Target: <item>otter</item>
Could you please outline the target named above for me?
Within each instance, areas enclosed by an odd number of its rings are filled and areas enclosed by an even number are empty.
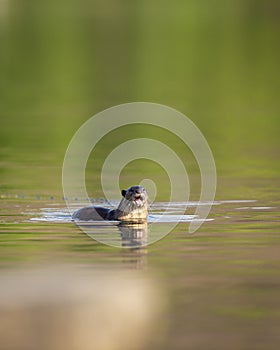
[[[89,221],[90,220],[114,220],[124,222],[138,222],[145,222],[147,218],[148,208],[148,198],[147,191],[141,186],[132,186],[128,190],[121,190],[122,198],[117,209],[110,210],[109,208],[90,206],[92,207],[85,207],[78,210],[73,214],[72,218],[75,220]]]

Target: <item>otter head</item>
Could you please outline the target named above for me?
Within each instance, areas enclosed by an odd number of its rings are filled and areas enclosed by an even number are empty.
[[[148,208],[148,196],[146,190],[141,186],[133,186],[128,189],[121,192],[123,197],[118,207],[118,220],[126,222],[137,222],[141,221],[146,220],[147,216]]]
[[[147,205],[147,201],[148,197],[146,190],[141,186],[133,186],[129,188],[129,189],[121,191],[122,196],[127,200],[131,202],[136,206],[134,207],[142,207]]]

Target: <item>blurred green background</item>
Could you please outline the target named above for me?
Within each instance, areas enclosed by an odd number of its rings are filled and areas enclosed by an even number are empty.
[[[154,269],[162,292],[166,293],[170,306],[158,323],[169,322],[163,344],[147,346],[146,349],[207,349],[274,350],[279,348],[279,246],[279,208],[280,84],[279,73],[280,51],[280,2],[276,0],[153,0],[0,0],[0,117],[0,220],[1,268],[39,263],[54,264],[58,262],[81,266],[87,271],[105,266],[115,274],[116,269],[142,269],[148,273]],[[182,222],[163,240],[142,250],[119,251],[98,243],[84,234],[72,223],[65,222],[29,221],[49,208],[51,213],[64,213],[61,174],[64,155],[71,138],[82,123],[95,114],[114,105],[136,101],[154,102],[172,107],[186,115],[199,127],[211,147],[216,163],[218,176],[217,199],[257,199],[253,204],[231,203],[213,206],[209,217],[215,221],[205,222],[196,236],[186,235],[187,226]],[[102,197],[100,174],[104,158],[117,145],[133,137],[154,137],[170,146],[186,164],[191,179],[191,198],[199,199],[199,170],[186,146],[173,135],[161,129],[145,126],[132,127],[126,126],[107,135],[91,154],[87,171],[87,183],[91,196]],[[123,170],[119,185],[124,186],[135,184],[145,178],[150,178],[159,186],[157,200],[169,200],[169,178],[156,163],[136,159]],[[153,341],[162,338],[159,333],[152,333]],[[18,333],[11,326],[12,338]]]
[[[230,178],[244,179],[236,196],[242,196],[242,188],[264,178],[272,185],[271,193],[277,188],[279,172],[279,91],[279,64],[280,60],[279,29],[280,2],[274,0],[235,0],[185,1],[109,0],[105,1],[51,0],[0,0],[1,66],[1,104],[0,153],[1,193],[24,192],[55,195],[61,195],[61,166],[68,143],[79,126],[90,117],[99,111],[118,104],[136,101],[146,101],[164,104],[179,110],[195,122],[207,139],[215,157],[219,179],[217,195],[222,197],[228,188],[232,187]],[[102,149],[106,153],[112,146],[108,141]],[[171,136],[161,135],[168,141],[176,143]],[[127,133],[120,130],[121,137]],[[113,143],[119,139],[111,138]]]

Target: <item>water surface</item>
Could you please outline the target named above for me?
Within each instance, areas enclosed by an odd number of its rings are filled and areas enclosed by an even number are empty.
[[[45,2],[30,0],[26,1],[2,1],[0,5],[1,69],[0,95],[1,103],[0,156],[0,269],[4,273],[35,266],[74,265],[84,271],[117,273],[127,269],[140,281],[140,273],[150,276],[163,294],[166,305],[164,316],[157,321],[163,327],[147,339],[146,349],[205,350],[274,350],[280,347],[279,333],[280,315],[279,289],[280,285],[279,154],[280,145],[279,90],[279,3],[275,1],[172,1],[89,1],[67,0]],[[218,179],[216,198],[208,219],[194,235],[188,234],[189,220],[193,218],[200,192],[199,168],[189,149],[167,130],[140,125],[124,127],[113,131],[104,137],[90,156],[86,173],[88,193],[94,198],[103,198],[100,175],[104,161],[112,149],[132,138],[151,137],[171,147],[187,167],[191,186],[189,207],[169,234],[155,243],[138,249],[129,249],[129,239],[123,240],[118,226],[94,224],[93,232],[103,238],[110,234],[120,247],[124,243],[128,250],[104,245],[93,239],[73,223],[62,199],[61,169],[67,145],[79,126],[92,115],[114,105],[134,101],[147,101],[165,104],[185,114],[199,127],[211,147],[217,167]],[[119,177],[121,189],[151,178],[157,186],[157,194],[149,216],[149,227],[154,227],[158,238],[167,227],[177,221],[180,203],[173,203],[163,222],[157,222],[159,213],[165,212],[170,193],[169,177],[159,165],[142,159],[127,164]]]

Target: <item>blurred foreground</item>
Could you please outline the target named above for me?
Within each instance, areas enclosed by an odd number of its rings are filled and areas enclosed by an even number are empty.
[[[136,278],[133,274],[117,271],[109,273],[101,270],[89,271],[54,266],[48,269],[26,270],[27,269],[13,270],[1,275],[0,280],[0,339],[1,349],[10,350],[59,350],[63,349],[74,350],[110,350],[143,349],[159,329],[160,319],[160,312],[162,305],[162,294],[151,280],[141,277]]]

